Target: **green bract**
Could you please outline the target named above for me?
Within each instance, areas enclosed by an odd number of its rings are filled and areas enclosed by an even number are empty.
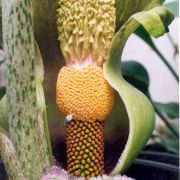
[[[158,6],[160,6],[163,1],[164,0],[139,0],[135,1],[131,0],[115,0],[116,14],[116,28],[117,30],[128,20],[130,16],[138,12],[148,10]]]
[[[118,92],[122,102],[127,112],[127,119],[120,119],[119,121],[124,127],[125,121],[127,125],[129,122],[129,133],[127,142],[124,150],[119,160],[117,165],[112,172],[112,174],[116,174],[124,172],[127,168],[134,160],[140,151],[144,146],[151,135],[154,128],[155,120],[155,115],[154,110],[151,104],[145,95],[141,92],[125,81],[122,76],[120,68],[120,60],[124,46],[129,36],[141,25],[153,36],[156,37],[163,35],[166,31],[168,26],[173,19],[172,13],[166,8],[160,6],[152,9],[148,11],[144,11],[137,13],[133,14],[119,30],[114,37],[112,41],[111,46],[109,50],[107,62],[105,63],[104,70],[104,74],[106,79],[114,89]],[[115,118],[119,117],[116,112]],[[112,118],[114,116],[109,116]]]

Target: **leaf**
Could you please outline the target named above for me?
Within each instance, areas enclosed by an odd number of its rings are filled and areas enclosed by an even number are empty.
[[[7,104],[7,100],[5,95],[0,101],[0,128],[4,130],[5,132],[9,132],[8,119]]]
[[[167,150],[171,152],[176,153],[178,154],[179,150],[179,142],[178,141],[173,139],[174,138],[169,138],[162,136],[161,139],[161,145],[163,145]]]
[[[171,9],[175,16],[176,17],[180,16],[179,15],[179,0],[175,0],[175,1],[169,3],[165,3],[164,6],[170,9]]]
[[[121,68],[122,74],[124,79],[132,85],[141,91],[145,94],[148,94],[149,82],[149,76],[147,71],[144,67],[144,66],[139,63],[135,61],[126,61],[121,63]]]
[[[135,30],[135,34],[138,36],[143,40],[154,50],[156,50],[157,49],[154,43],[155,42],[153,42],[151,37],[148,33],[144,28],[145,27],[141,26],[139,27]]]
[[[179,135],[179,119],[178,119],[174,121],[169,120],[169,122],[171,125],[178,133]],[[171,134],[172,136],[172,133],[166,125],[165,127],[165,131],[167,134]]]
[[[116,30],[120,30],[119,29],[129,18],[129,17],[135,13],[140,12],[146,10],[148,10],[161,5],[163,1],[161,0],[137,0],[139,1],[131,0],[115,0],[116,16]]]
[[[166,149],[170,151],[178,154],[179,152],[179,139],[173,137],[172,134],[172,133],[166,125],[165,127],[164,132],[165,133],[161,135],[160,138],[161,139],[161,143]],[[169,121],[169,122],[171,125],[176,131],[179,135],[179,124],[178,120],[174,121]]]
[[[174,102],[168,103],[163,103],[155,102],[154,104],[156,107],[161,113],[162,114],[166,117],[170,118],[171,119],[179,118],[179,104]]]
[[[154,37],[156,38],[162,35],[166,32],[168,32],[168,25],[173,21],[174,17],[172,13],[169,9],[162,7],[156,7],[151,10],[140,13],[137,13],[132,16],[132,18],[133,18],[141,24],[146,30],[149,33]]]
[[[156,136],[153,137],[154,142],[161,145],[162,146],[167,149],[167,150],[178,154],[179,150],[179,139],[174,137],[172,133],[172,131],[170,131],[170,129],[166,126],[162,127],[159,131],[155,130],[154,133],[156,132]],[[176,121],[169,121],[169,123],[177,132],[179,131],[178,120]]]
[[[154,128],[155,122],[155,113],[152,105],[143,93],[138,90],[128,83],[123,79],[121,71],[119,67],[120,63],[119,59],[121,58],[123,48],[129,36],[141,25],[149,32],[152,36],[157,37],[164,34],[170,22],[173,18],[172,14],[167,8],[161,7],[156,7],[151,10],[134,14],[121,28],[116,34],[113,39],[111,45],[108,55],[107,60],[104,66],[104,75],[106,79],[109,83],[118,93],[126,109],[128,115],[128,119],[123,119],[128,123],[129,118],[129,134],[127,142],[123,152],[116,166],[112,172],[112,174],[116,174],[123,173],[130,165],[135,159],[140,151],[144,146],[148,140],[151,135]]]

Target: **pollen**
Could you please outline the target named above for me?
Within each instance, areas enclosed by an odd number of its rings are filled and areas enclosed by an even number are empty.
[[[56,94],[56,101],[59,108],[62,113],[66,116],[71,114],[74,120],[88,121],[91,122],[98,120],[99,121],[104,121],[111,112],[114,100],[114,91],[104,78],[103,75],[102,68],[95,66],[87,66],[83,68],[79,68],[75,66],[69,67],[64,67],[60,70],[57,81]],[[84,126],[80,129],[84,131],[80,132],[88,135],[90,129],[81,129],[85,128]],[[86,139],[88,142],[93,140],[89,138]],[[81,134],[77,134],[76,136],[81,138]],[[79,129],[75,130],[79,131]]]

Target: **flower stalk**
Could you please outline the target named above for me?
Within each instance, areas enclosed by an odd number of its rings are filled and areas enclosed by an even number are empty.
[[[3,41],[3,48],[6,56],[5,60],[6,76],[6,87],[7,103],[8,113],[9,131],[9,135],[15,150],[23,175],[28,179],[32,179],[34,180],[39,179],[44,168],[46,168],[50,166],[49,154],[46,140],[45,135],[43,131],[43,121],[41,115],[41,110],[38,109],[36,93],[36,80],[35,57],[34,37],[33,20],[33,4],[31,0],[23,1],[17,1],[19,0],[11,1],[3,0],[2,3]]]
[[[173,14],[167,9],[160,6],[160,1],[152,2],[122,1],[106,0],[88,1],[61,0],[59,4],[57,25],[59,34],[60,46],[66,62],[66,66],[61,69],[58,76],[56,94],[56,102],[62,112],[67,118],[67,141],[68,171],[74,175],[82,176],[97,175],[94,170],[91,174],[87,168],[87,173],[81,169],[82,162],[78,160],[75,154],[79,155],[75,148],[76,144],[80,151],[84,144],[77,145],[79,141],[76,135],[78,127],[76,123],[82,124],[82,134],[86,128],[85,123],[103,122],[107,119],[109,114],[111,114],[110,118],[118,118],[118,122],[126,128],[129,122],[129,133],[125,147],[117,164],[111,173],[112,175],[116,175],[125,171],[135,159],[139,152],[145,145],[152,133],[155,123],[155,113],[152,105],[146,96],[126,82],[123,78],[120,67],[120,59],[126,42],[129,36],[141,25],[154,37],[158,37],[162,35],[167,31],[169,23],[173,20]],[[125,109],[127,116],[121,119],[123,113],[121,111],[117,112],[111,111],[113,104],[114,89],[118,94],[118,99],[121,103],[122,109]],[[119,29],[115,36],[115,21],[117,20],[116,24]],[[121,8],[125,6],[129,11],[124,12]],[[97,73],[99,68],[102,72],[101,75]],[[115,13],[115,8],[122,11]],[[99,88],[103,83],[105,88]],[[86,138],[81,137],[86,143]],[[86,163],[80,156],[79,159]],[[118,23],[121,18],[122,22]],[[99,117],[98,111],[101,112]],[[82,154],[86,154],[82,150]],[[136,7],[134,10],[132,7]],[[146,133],[142,136],[145,131]]]

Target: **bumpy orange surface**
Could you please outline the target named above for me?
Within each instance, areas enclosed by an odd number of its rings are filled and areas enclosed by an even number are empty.
[[[67,151],[67,167],[70,174],[77,176],[86,176],[87,178],[102,175],[104,174],[104,122],[95,121],[95,122],[80,121],[76,121],[72,120],[72,121],[66,123],[66,131],[67,139],[66,137]]]
[[[81,68],[74,66],[70,67],[64,67],[60,70],[57,81],[56,94],[56,101],[59,108],[64,115],[72,115],[73,119],[76,120],[88,121],[91,122],[96,120],[103,121],[108,116],[111,111],[113,104],[114,94],[113,90],[110,86],[106,81],[103,76],[102,68],[95,66],[88,66]]]

